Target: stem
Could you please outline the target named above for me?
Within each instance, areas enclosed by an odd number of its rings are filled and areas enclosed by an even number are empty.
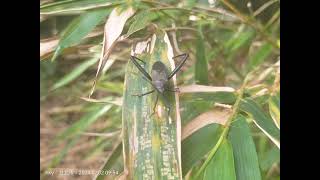
[[[240,89],[239,90],[239,94],[235,103],[232,109],[232,112],[225,125],[225,127],[217,143],[212,149],[209,154],[208,157],[203,164],[200,169],[195,176],[195,179],[198,179],[201,173],[202,173],[217,151],[219,147],[223,141],[226,137],[228,133],[232,120],[236,117],[239,107],[240,101],[241,101],[243,96],[244,90],[248,81],[249,77],[251,73],[249,73],[244,80],[244,81]]]
[[[197,9],[192,8],[192,9],[181,7],[172,6],[172,5],[164,3],[161,3],[154,1],[143,0],[142,2],[150,4],[155,4],[163,6],[161,7],[157,7],[149,9],[153,11],[162,10],[179,10],[203,14],[206,14],[208,16],[215,17],[210,14],[205,13],[202,11],[201,10],[204,10],[208,12],[211,12],[227,16],[234,18],[238,18],[236,16],[222,9],[214,8],[207,8],[199,6],[196,7]],[[199,10],[197,10],[198,8]]]
[[[280,0],[272,0],[274,1],[270,1],[266,3],[257,9],[253,14],[254,17],[258,16],[258,15],[273,4],[279,1]]]
[[[170,28],[165,28],[162,30],[169,31],[184,30],[188,30],[196,32],[198,32],[197,29],[188,27],[174,27]]]
[[[240,19],[243,23],[247,24],[252,27],[258,32],[260,33],[262,37],[266,40],[272,45],[276,48],[278,49],[279,47],[274,39],[267,35],[264,30],[248,17],[244,15],[232,4],[227,0],[221,0],[221,2],[231,9]]]

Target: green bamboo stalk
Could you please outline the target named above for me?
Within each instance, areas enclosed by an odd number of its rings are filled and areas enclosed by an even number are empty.
[[[152,86],[141,76],[143,76],[130,60],[126,69],[122,119],[123,139],[124,171],[126,175],[126,179],[159,179],[163,180],[170,179],[182,179],[180,149],[180,117],[178,109],[178,95],[172,92],[168,92],[164,94],[167,98],[171,107],[171,112],[169,116],[168,110],[164,104],[163,99],[159,95],[159,100],[156,107],[156,111],[153,115],[153,109],[156,99],[156,92],[142,97],[132,96],[134,94],[140,94],[152,90]],[[133,51],[133,54],[145,62],[144,68],[150,75],[153,63],[160,61],[165,64],[169,71],[174,70],[174,64],[172,58],[173,54],[172,49],[167,36],[164,31],[158,30],[152,37],[147,46],[145,42],[140,42]],[[138,50],[144,44],[148,52],[139,53]],[[173,88],[174,86],[175,77],[170,83]]]

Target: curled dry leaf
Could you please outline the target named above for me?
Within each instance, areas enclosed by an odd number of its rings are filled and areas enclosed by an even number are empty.
[[[97,103],[108,103],[113,104],[118,106],[122,106],[122,98],[118,98],[114,100],[111,101],[103,100],[92,99],[92,98],[81,97],[81,99],[88,102]]]
[[[121,12],[119,8],[114,8],[109,17],[105,25],[104,30],[104,34],[103,45],[101,54],[98,67],[93,85],[89,97],[90,98],[94,91],[99,75],[100,70],[103,69],[104,66],[109,56],[112,49],[116,43],[118,39],[121,34],[125,24],[128,19],[134,14],[134,11],[131,7]]]
[[[236,90],[230,87],[218,87],[212,86],[198,85],[194,84],[196,85],[191,85],[179,87],[180,92],[183,93],[187,93],[204,92],[233,92]]]
[[[40,57],[41,57],[49,53],[53,52],[57,45],[58,45],[59,39],[58,37],[52,37],[54,38],[45,39],[41,41],[40,42]]]
[[[57,36],[52,37],[47,39],[40,40],[40,58],[48,55],[53,52],[56,48],[59,42],[59,37]],[[102,34],[103,33],[103,29],[100,28],[96,28],[85,37],[85,38],[89,38],[98,36]]]
[[[231,113],[231,109],[222,109],[222,111],[219,107],[219,109],[217,109],[203,113],[195,118],[182,129],[182,140],[189,136],[201,128],[209,124],[216,123],[223,125],[225,125],[225,124],[229,117]]]

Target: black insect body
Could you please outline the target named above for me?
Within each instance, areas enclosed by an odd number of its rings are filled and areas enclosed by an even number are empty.
[[[137,60],[143,62],[141,63],[146,63],[135,56],[131,56],[131,59],[134,64],[144,76],[143,76],[145,80],[146,80],[152,85],[154,89],[145,93],[139,94],[134,94],[134,96],[138,96],[141,97],[145,95],[150,94],[156,91],[157,91],[156,101],[154,106],[153,109],[153,115],[155,113],[155,109],[157,104],[159,94],[161,95],[166,107],[169,109],[168,114],[170,114],[170,105],[164,94],[165,91],[175,92],[179,90],[176,89],[172,90],[173,89],[169,89],[168,83],[171,78],[179,71],[184,64],[188,57],[188,54],[184,53],[185,54],[178,55],[172,58],[174,59],[178,57],[182,57],[182,60],[178,66],[170,73],[168,73],[168,71],[165,65],[160,61],[156,61],[152,66],[151,72],[151,76],[147,73],[143,67],[137,62]]]
[[[162,63],[162,62],[158,61],[154,63],[152,67],[151,78],[152,78],[152,82],[155,87],[160,93],[164,93],[166,84],[168,80],[168,74],[166,66]]]

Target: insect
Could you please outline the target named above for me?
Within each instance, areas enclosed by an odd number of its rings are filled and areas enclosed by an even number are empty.
[[[172,58],[174,59],[179,57],[183,58],[182,59],[180,63],[172,72],[168,73],[168,71],[165,65],[165,64],[160,61],[157,61],[152,65],[151,74],[150,76],[145,70],[138,62],[139,61],[145,64],[145,62],[138,58],[134,56],[131,56],[131,59],[134,64],[143,75],[144,75],[143,78],[153,86],[153,90],[140,94],[134,94],[132,95],[137,96],[141,97],[150,94],[154,92],[157,92],[156,100],[155,104],[153,108],[153,114],[155,113],[155,109],[158,101],[158,95],[160,94],[162,97],[167,108],[169,109],[168,114],[170,114],[170,109],[171,109],[169,104],[168,101],[164,95],[164,92],[167,91],[173,92],[177,92],[178,90],[177,88],[173,90],[169,88],[169,81],[181,68],[184,64],[188,58],[189,54],[183,53]]]

